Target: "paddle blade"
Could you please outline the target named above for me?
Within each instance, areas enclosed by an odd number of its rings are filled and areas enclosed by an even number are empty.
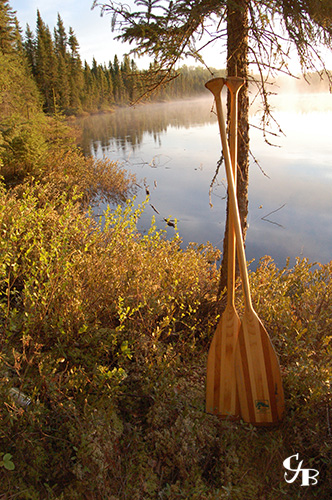
[[[218,415],[222,418],[234,419],[239,417],[239,402],[237,392],[235,369],[235,352],[240,325],[240,321],[234,307],[228,305],[225,310],[219,322],[212,340],[208,354],[206,388],[206,412]]]
[[[280,368],[278,359],[268,334],[254,311],[244,313],[241,323],[236,350],[236,368],[237,386],[240,404],[241,417],[244,421],[256,425],[274,425],[279,423],[282,419],[284,411],[284,396]]]

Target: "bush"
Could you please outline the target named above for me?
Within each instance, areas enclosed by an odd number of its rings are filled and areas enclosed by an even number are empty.
[[[42,175],[39,177],[42,183],[52,184],[53,197],[59,196],[65,192],[70,197],[76,192],[82,193],[81,203],[86,209],[89,205],[101,203],[122,203],[135,192],[135,175],[129,174],[121,167],[118,164],[107,159],[95,159],[91,157],[84,157],[81,151],[75,148],[71,150],[51,150],[45,157],[43,161]]]
[[[0,482],[3,494],[24,499],[114,499],[280,500],[286,498],[328,498],[332,485],[330,467],[332,447],[331,436],[331,292],[331,264],[320,266],[299,259],[294,268],[277,269],[271,258],[264,259],[250,277],[254,306],[270,334],[280,358],[286,397],[286,416],[279,429],[261,429],[239,422],[219,421],[217,417],[205,413],[205,377],[207,350],[217,321],[216,302],[218,273],[215,262],[219,254],[209,245],[181,250],[179,234],[168,242],[164,231],[157,231],[153,226],[145,237],[137,233],[136,224],[145,204],[134,211],[133,201],[106,213],[103,225],[81,213],[81,195],[64,193],[57,197],[51,196],[53,184],[38,184],[26,187],[19,197],[2,189],[0,207],[0,302],[1,306],[0,407]],[[305,465],[319,470],[319,484],[303,489],[298,481],[289,485],[284,478],[283,460],[298,452]],[[239,294],[236,303],[243,303]]]
[[[8,187],[22,185],[20,192],[25,192],[25,183],[37,183],[47,185],[48,196],[56,198],[65,193],[70,199],[76,192],[81,194],[81,204],[87,208],[89,204],[102,202],[113,203],[123,202],[135,192],[135,176],[128,173],[116,163],[106,159],[97,160],[91,157],[85,157],[81,151],[75,145],[75,129],[68,127],[61,116],[52,118],[37,114],[32,120],[23,120],[18,116],[14,116],[0,123],[0,161],[1,173]]]
[[[119,488],[111,473],[118,473],[118,456],[126,425],[121,417],[128,400],[139,408],[148,407],[155,391],[154,383],[188,347],[193,351],[196,342],[210,327],[211,320],[197,313],[200,305],[214,301],[217,273],[210,261],[217,257],[209,246],[199,250],[192,247],[185,252],[180,250],[178,236],[168,242],[163,233],[152,228],[147,236],[140,236],[135,229],[141,209],[134,211],[132,202],[105,216],[104,227],[82,214],[79,196],[69,198],[65,193],[56,200],[49,196],[50,185],[27,187],[21,199],[2,190],[0,216],[1,246],[1,320],[2,324],[1,397],[4,403],[1,430],[3,450],[13,456],[15,471],[0,470],[7,493],[15,483],[15,491],[27,490],[31,498],[44,498],[47,491],[77,491],[77,496],[90,489],[101,497]],[[19,390],[31,399],[31,404],[24,409],[13,397],[11,389]],[[179,345],[178,353],[173,346]]]
[[[0,147],[1,173],[8,183],[16,183],[23,180],[27,176],[33,174],[35,175],[39,173],[39,167],[42,159],[47,149],[44,135],[39,122],[35,119],[27,120],[22,118],[18,115],[14,115],[9,118],[2,120],[0,124]]]

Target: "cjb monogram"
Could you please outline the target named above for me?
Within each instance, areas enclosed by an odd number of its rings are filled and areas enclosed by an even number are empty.
[[[319,471],[315,469],[305,468],[302,467],[303,461],[302,459],[299,463],[299,453],[291,456],[284,460],[283,463],[284,468],[291,472],[293,472],[293,476],[288,480],[288,472],[285,472],[284,476],[286,483],[294,483],[301,473],[301,479],[302,481],[301,486],[305,486],[316,485],[318,482],[317,476],[319,475]],[[291,462],[292,459],[295,459],[298,463],[296,468],[292,467]]]

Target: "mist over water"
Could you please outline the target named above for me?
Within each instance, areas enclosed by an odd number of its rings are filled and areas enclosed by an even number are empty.
[[[212,113],[213,99],[208,95],[198,99],[179,102],[140,105],[134,108],[122,108],[112,114],[95,116],[82,120],[84,151],[93,153],[97,157],[106,157],[119,162],[128,170],[136,174],[138,183],[137,204],[146,198],[146,187],[150,193],[149,204],[138,223],[139,230],[143,232],[149,229],[153,215],[158,228],[166,228],[170,238],[174,233],[174,228],[166,226],[164,218],[177,219],[179,232],[185,246],[192,241],[200,244],[209,241],[222,250],[226,208],[226,183],[224,166],[222,165],[209,199],[209,190],[220,154],[221,147],[216,115]],[[250,145],[252,154],[250,168],[248,229],[246,243],[247,260],[255,259],[252,269],[264,255],[270,255],[279,267],[283,267],[288,257],[294,263],[296,257],[307,257],[310,261],[329,262],[332,258],[332,96],[327,93],[311,94],[282,94],[272,97],[273,115],[285,135],[267,136],[276,146],[267,145],[259,128],[260,124],[259,105],[253,106],[251,117]]]

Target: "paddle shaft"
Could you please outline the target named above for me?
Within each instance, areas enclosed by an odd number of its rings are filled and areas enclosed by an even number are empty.
[[[235,231],[236,241],[236,247],[244,295],[245,307],[248,311],[253,311],[249,284],[248,275],[245,252],[239,213],[236,195],[236,190],[232,171],[231,160],[224,117],[221,100],[221,91],[226,80],[219,78],[215,78],[206,83],[206,87],[211,91],[214,96],[217,110],[218,122],[221,138],[227,177],[229,198],[230,207],[233,220],[233,226]]]
[[[231,101],[230,112],[230,153],[234,183],[234,189],[236,192],[237,178],[237,150],[238,144],[237,140],[238,132],[238,92],[244,83],[244,79],[236,77],[228,77],[225,82],[230,92]],[[236,237],[234,227],[234,216],[232,207],[230,204],[229,209],[228,241],[228,257],[227,280],[227,304],[235,307],[235,275]]]

